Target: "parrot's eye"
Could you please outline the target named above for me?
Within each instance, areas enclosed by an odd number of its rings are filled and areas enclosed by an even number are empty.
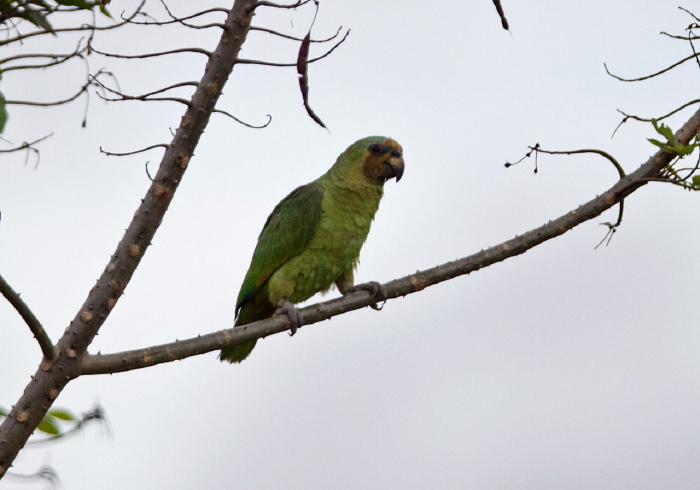
[[[397,150],[393,150],[391,153],[392,157],[399,158],[402,156],[402,155],[401,151]]]
[[[381,153],[382,151],[382,145],[381,145],[377,143],[373,143],[375,144],[371,144],[368,148],[369,152],[376,155]]]

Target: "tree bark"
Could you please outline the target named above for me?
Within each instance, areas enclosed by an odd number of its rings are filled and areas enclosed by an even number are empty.
[[[247,35],[256,4],[255,0],[235,0],[226,20],[219,44],[211,55],[208,64],[171,143],[165,152],[157,173],[134,217],[106,267],[77,314],[57,344],[57,356],[52,362],[44,359],[22,395],[0,426],[0,478],[2,478],[32,433],[66,385],[81,373],[83,359],[90,344],[128,284],[159,226],[189,163],[194,150],[214,108],[223,87],[236,64],[238,55]]]

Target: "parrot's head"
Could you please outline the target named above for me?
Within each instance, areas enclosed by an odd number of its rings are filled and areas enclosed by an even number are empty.
[[[357,141],[350,146],[339,158],[335,166],[343,173],[345,178],[353,177],[362,179],[365,183],[375,185],[383,185],[388,179],[395,178],[398,183],[404,172],[403,148],[393,139],[380,136],[371,136]]]

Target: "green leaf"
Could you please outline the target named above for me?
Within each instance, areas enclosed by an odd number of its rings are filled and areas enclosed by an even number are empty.
[[[78,419],[70,412],[71,411],[60,409],[56,409],[58,410],[52,410],[48,412],[48,414],[58,419],[68,421],[74,421]]]
[[[672,130],[667,126],[663,123],[659,125],[657,119],[652,119],[652,123],[657,133],[665,137],[668,142],[671,146],[675,146],[675,136]]]
[[[96,6],[96,2],[91,2],[87,0],[55,0],[57,4],[65,6],[72,6],[76,7],[80,9],[91,10]]]
[[[655,139],[649,138],[648,141],[653,144],[662,149],[663,150],[668,151],[669,149],[668,144],[664,143],[661,142]]]
[[[8,417],[6,416],[10,413],[7,410],[2,407],[0,407],[0,417]]]
[[[674,149],[674,150],[678,155],[682,156],[686,156],[692,154],[696,147],[695,145],[685,146],[681,145],[677,145]]]
[[[53,32],[53,28],[52,26],[46,17],[42,12],[29,9],[25,11],[18,14],[18,17],[22,18],[30,22],[40,28],[45,30],[49,32]]]
[[[695,188],[696,187],[700,188],[700,175],[694,175],[692,178],[692,184]]]
[[[38,430],[45,433],[53,435],[57,435],[61,432],[58,427],[55,423],[52,416],[46,415],[37,427]]]
[[[101,13],[110,18],[113,19],[112,15],[109,12],[105,6],[101,5],[99,8],[101,12]]]
[[[9,116],[8,115],[6,107],[6,101],[1,91],[0,94],[0,133],[4,132],[3,131]]]

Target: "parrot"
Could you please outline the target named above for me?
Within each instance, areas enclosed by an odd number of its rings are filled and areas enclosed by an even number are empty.
[[[366,239],[383,194],[384,182],[395,177],[397,183],[404,174],[403,149],[394,139],[380,136],[372,136],[358,140],[345,150],[327,172],[315,180],[294,190],[275,207],[265,222],[237,298],[234,328],[277,315],[286,314],[290,320],[292,336],[301,325],[300,311],[293,305],[308,299],[317,293],[328,291],[334,284],[342,295],[361,290],[366,290],[383,300],[385,293],[382,286],[376,282],[354,285],[354,271],[358,263],[361,248]],[[232,363],[240,363],[249,356],[256,343],[256,339],[244,343],[223,348],[218,359]]]

